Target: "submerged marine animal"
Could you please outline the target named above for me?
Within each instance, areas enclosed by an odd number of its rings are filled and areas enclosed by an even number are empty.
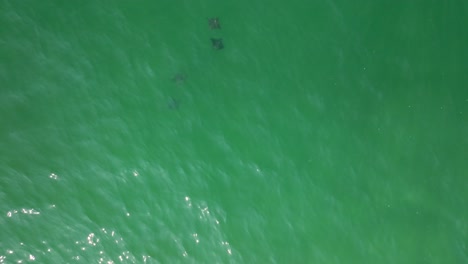
[[[186,75],[182,73],[177,73],[172,79],[172,81],[176,83],[176,84],[180,84],[184,82],[186,79]]]
[[[209,25],[211,29],[219,29],[221,28],[219,18],[217,17],[213,18],[210,18],[208,21]]]
[[[213,38],[211,38],[212,45],[214,49],[219,50],[224,48],[224,46],[221,38],[217,39]]]

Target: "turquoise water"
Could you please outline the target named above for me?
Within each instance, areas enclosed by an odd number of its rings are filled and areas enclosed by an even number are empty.
[[[468,263],[468,162],[468,78],[465,71],[468,67],[468,4],[464,1],[331,1],[271,1],[267,4],[249,1],[86,1],[80,4],[49,1],[3,1],[0,7],[0,263],[412,263]],[[208,27],[209,17],[220,17],[221,29],[213,30]],[[223,38],[224,50],[213,49],[209,38]]]

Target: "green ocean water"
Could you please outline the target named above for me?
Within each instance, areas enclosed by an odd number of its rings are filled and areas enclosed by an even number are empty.
[[[353,1],[331,0],[305,1],[188,1],[176,0],[138,1],[0,1],[0,263],[411,263],[468,263],[468,30],[468,3],[464,1]],[[224,50],[213,49],[209,38],[223,38]],[[208,18],[220,18],[221,29],[209,29]]]

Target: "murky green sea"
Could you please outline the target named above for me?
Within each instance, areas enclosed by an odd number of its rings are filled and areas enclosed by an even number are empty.
[[[368,0],[212,1],[165,0],[143,1],[27,1],[0,0],[0,263],[270,263],[371,264],[468,263],[468,3],[464,1],[372,1]],[[209,18],[219,17],[220,28],[210,29]],[[224,49],[214,49],[211,39],[222,39]]]

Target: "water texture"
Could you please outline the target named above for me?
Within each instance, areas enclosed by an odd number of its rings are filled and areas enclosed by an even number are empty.
[[[0,0],[0,263],[409,263],[468,263],[468,162],[468,74],[468,4],[464,1],[352,1],[330,0],[306,1],[166,1],[16,1]],[[218,17],[220,28],[210,27],[209,19]],[[222,39],[223,48],[213,46],[211,39]]]

